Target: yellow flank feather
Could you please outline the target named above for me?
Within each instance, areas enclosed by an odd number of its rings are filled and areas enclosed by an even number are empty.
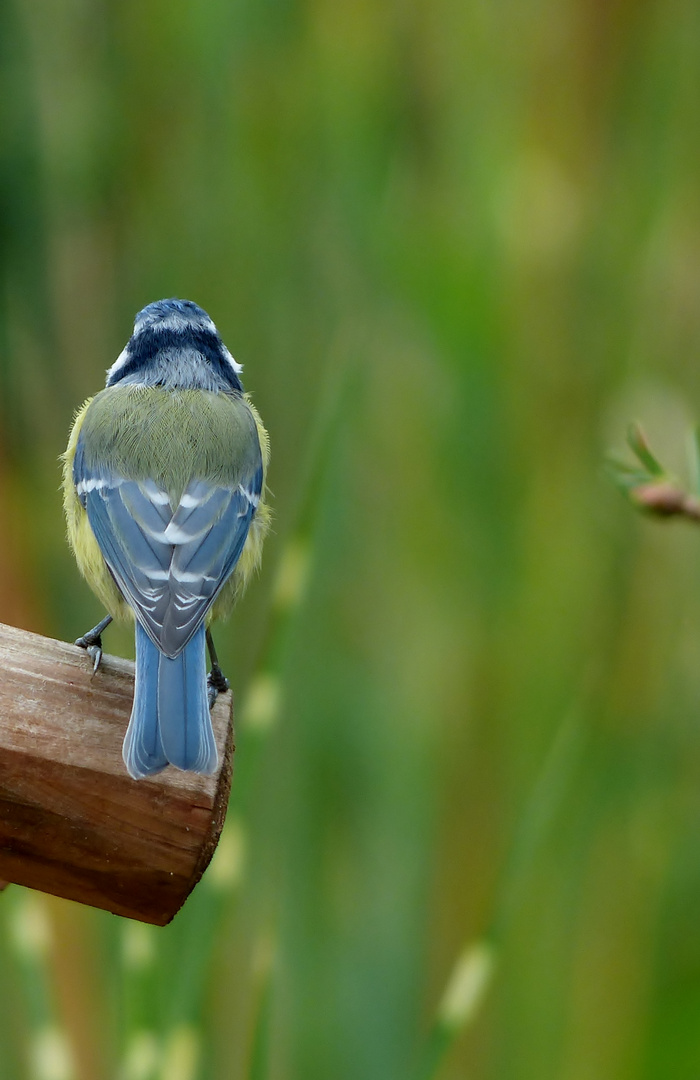
[[[78,439],[88,409],[93,399],[89,398],[78,412],[72,427],[67,448],[63,456],[63,498],[68,540],[74,553],[79,570],[111,616],[120,620],[134,618],[133,612],[120,593],[103,557],[88,521],[87,514],[78,497],[73,480],[73,466]]]
[[[89,398],[75,416],[66,451],[63,456],[63,498],[68,540],[74,553],[79,570],[111,616],[119,620],[134,619],[133,611],[123,598],[105,562],[89,523],[88,516],[77,494],[73,479],[73,467],[78,439],[89,408],[95,398]],[[245,399],[255,421],[263,460],[263,487],[260,500],[240,557],[236,567],[207,615],[207,625],[213,619],[226,617],[243,592],[254,571],[259,567],[264,539],[270,527],[271,511],[265,501],[266,491],[266,479],[270,453],[269,438],[258,413],[246,394]]]
[[[270,454],[269,436],[256,409],[246,393],[245,398],[254,418],[259,440],[263,463],[263,485],[259,504],[250,526],[244,547],[236,567],[209,612],[206,621],[208,625],[213,619],[226,618],[236,602],[244,592],[250,578],[260,565],[264,540],[269,530],[271,521],[271,511],[265,500],[267,492],[266,480]]]

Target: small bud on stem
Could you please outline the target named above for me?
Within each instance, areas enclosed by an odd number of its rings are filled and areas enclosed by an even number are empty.
[[[669,482],[657,482],[641,485],[630,490],[629,495],[633,503],[643,510],[655,515],[664,517],[671,516],[684,516],[696,521],[700,521],[700,499],[687,494]]]
[[[632,464],[618,459],[610,459],[609,466],[614,481],[624,492],[636,508],[658,517],[682,517],[700,524],[700,497],[689,493],[666,471],[653,454],[644,433],[638,424],[632,424],[628,431],[627,442],[638,461]]]

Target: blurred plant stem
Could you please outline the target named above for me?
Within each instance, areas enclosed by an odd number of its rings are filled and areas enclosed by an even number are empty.
[[[485,938],[477,940],[465,948],[456,961],[442,997],[415,1076],[416,1080],[434,1080],[448,1051],[460,1033],[470,1025],[477,1016],[490,985],[497,960],[497,951],[493,942]]]
[[[54,1075],[61,1080],[71,1080],[75,1076],[72,1049],[57,1006],[55,990],[49,973],[54,943],[52,927],[45,898],[40,894],[23,889],[11,891],[7,899],[7,921],[9,940],[18,969],[18,989],[24,999],[28,1024],[26,1043],[27,1058],[26,1075],[41,1080]]]
[[[582,754],[585,733],[578,708],[562,722],[529,799],[504,866],[496,897],[491,925],[484,935],[469,943],[456,960],[438,1008],[415,1076],[416,1080],[435,1080],[447,1053],[461,1032],[475,1021],[494,976],[501,945],[521,905],[529,874],[571,783],[576,765]],[[607,462],[612,479],[637,509],[657,517],[681,517],[700,524],[700,498],[686,489],[656,458],[641,427],[633,423],[628,430],[627,443],[637,460],[631,463],[612,456]],[[700,461],[700,436],[696,431],[694,446]]]
[[[282,670],[286,648],[294,618],[302,603],[310,573],[312,543],[326,462],[337,430],[342,405],[349,388],[346,365],[331,365],[319,405],[316,420],[309,439],[305,467],[302,473],[296,523],[281,554],[272,591],[267,623],[256,672],[252,676],[240,709],[239,726],[246,740],[246,770],[240,774],[232,788],[230,807],[238,824],[246,818],[257,780],[262,752],[279,717],[283,705]]]
[[[426,1042],[415,1080],[435,1080],[446,1054],[459,1035],[475,1021],[494,977],[502,943],[522,903],[529,876],[571,783],[584,746],[585,732],[579,707],[574,709],[561,723],[529,797],[503,868],[494,903],[491,925],[483,935],[466,946],[455,962]]]
[[[258,944],[256,961],[255,965],[258,985],[257,990],[257,1003],[250,1052],[250,1063],[248,1071],[248,1080],[267,1080],[269,1075],[270,1047],[271,1009],[273,966],[275,947],[273,939],[264,933]]]

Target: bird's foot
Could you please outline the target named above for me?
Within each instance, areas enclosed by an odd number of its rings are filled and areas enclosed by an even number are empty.
[[[107,627],[112,620],[112,616],[107,616],[102,621],[74,642],[75,645],[86,650],[93,663],[93,673],[97,672],[103,656],[102,641],[101,635],[103,630]]]
[[[220,693],[225,693],[231,688],[228,680],[223,674],[218,664],[213,664],[212,668],[207,677],[208,700],[210,709],[212,708],[217,698]]]
[[[89,633],[77,639],[74,644],[86,650],[93,663],[93,674],[97,671],[100,665],[103,653],[101,636],[92,637]]]

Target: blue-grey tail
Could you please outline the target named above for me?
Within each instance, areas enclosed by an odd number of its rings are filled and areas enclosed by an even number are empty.
[[[138,622],[136,626],[136,672],[133,708],[123,747],[123,758],[130,775],[136,779],[160,772],[169,762],[180,769],[209,774],[217,770],[218,758],[209,709],[206,673],[205,628],[201,625],[183,651],[174,659],[168,658],[155,646]]]

